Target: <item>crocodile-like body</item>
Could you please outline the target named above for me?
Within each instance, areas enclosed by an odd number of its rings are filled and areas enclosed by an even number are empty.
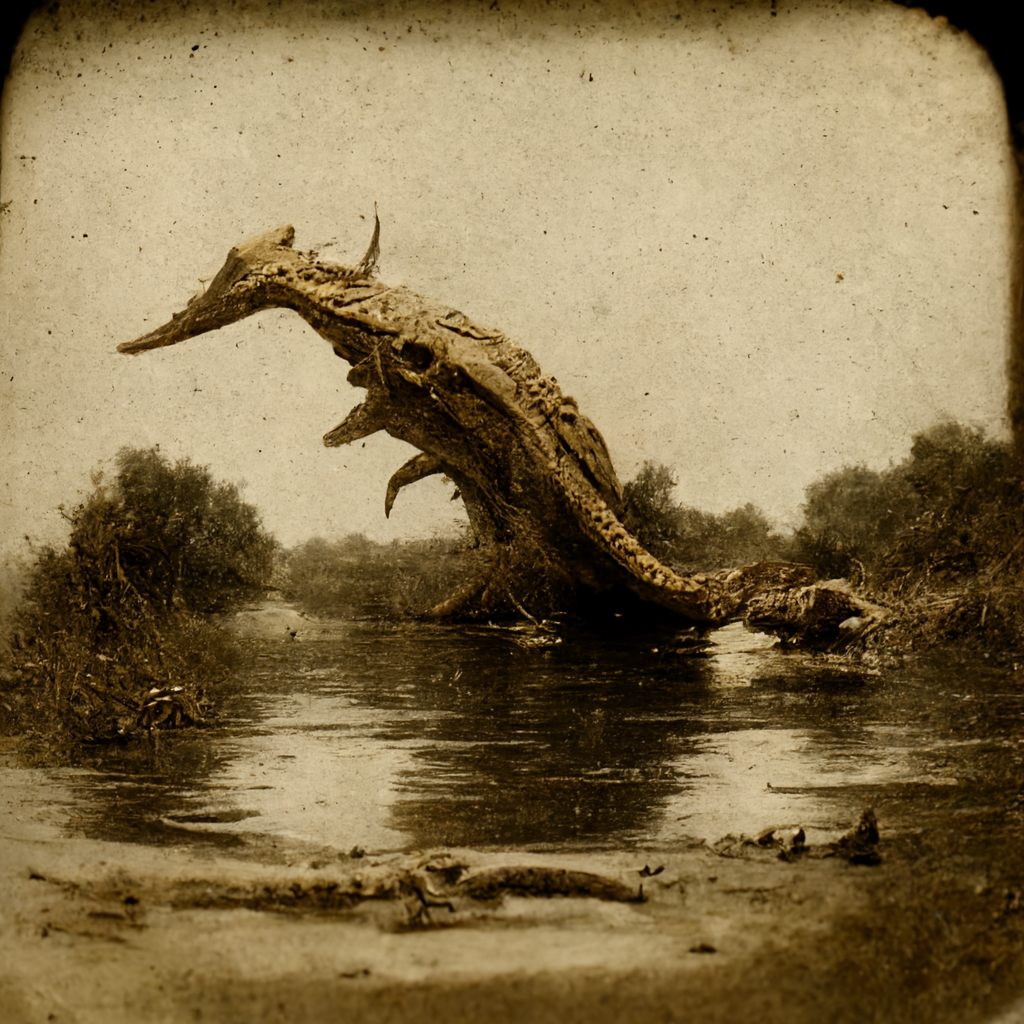
[[[130,354],[177,343],[272,307],[292,308],[351,365],[348,382],[366,390],[366,398],[323,438],[327,446],[341,446],[383,430],[420,451],[393,475],[384,504],[388,514],[401,487],[434,473],[445,473],[459,488],[475,532],[492,553],[489,570],[436,609],[437,614],[494,614],[503,610],[546,612],[557,596],[581,587],[598,591],[628,590],[695,623],[718,624],[740,617],[755,597],[767,617],[798,588],[814,606],[814,574],[806,567],[769,562],[711,575],[681,576],[654,558],[622,524],[622,489],[599,431],[526,351],[499,331],[481,329],[458,311],[430,301],[402,287],[389,287],[373,279],[378,233],[358,268],[339,267],[292,248],[294,229],[288,225],[234,248],[213,283],[165,326],[118,349]],[[878,609],[849,594],[842,607],[829,613],[831,630],[852,617],[875,622]],[[807,624],[786,620],[792,634]]]

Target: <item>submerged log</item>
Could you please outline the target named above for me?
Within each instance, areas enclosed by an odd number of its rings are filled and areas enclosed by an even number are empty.
[[[694,624],[719,625],[742,618],[787,637],[826,645],[843,642],[879,623],[885,613],[847,588],[818,584],[809,567],[770,561],[710,574],[682,575],[655,559],[623,525],[623,493],[601,433],[528,353],[499,331],[480,328],[458,311],[374,279],[380,222],[366,255],[355,268],[339,266],[293,248],[294,228],[284,226],[233,248],[215,280],[165,325],[118,348],[129,355],[179,343],[275,306],[295,310],[351,366],[346,379],[367,394],[323,439],[325,446],[340,446],[382,431],[411,444],[419,452],[395,472],[387,488],[384,514],[388,515],[401,489],[431,474],[443,473],[456,484],[475,532],[488,555],[487,570],[433,610],[439,616],[546,615],[588,595],[632,594]]]

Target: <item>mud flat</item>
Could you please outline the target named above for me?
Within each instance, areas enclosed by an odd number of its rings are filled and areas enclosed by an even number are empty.
[[[917,841],[880,841],[881,863],[855,863],[824,848],[793,852],[793,830],[674,851],[559,855],[450,849],[384,856],[253,843],[233,857],[62,837],[58,814],[64,798],[44,773],[22,767],[7,753],[0,799],[0,873],[4,895],[0,942],[0,1001],[6,1022],[232,1021],[588,1021],[677,1020],[842,1021],[983,1020],[1001,1012],[1021,981],[1019,898],[998,876],[958,850],[930,851]]]

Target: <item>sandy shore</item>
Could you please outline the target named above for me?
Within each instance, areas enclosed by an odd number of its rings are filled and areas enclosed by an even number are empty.
[[[67,831],[70,797],[46,771],[25,766],[11,742],[0,748],[0,1017],[4,1024],[214,1021],[229,1022],[582,1022],[700,1021],[819,1022],[1023,1021],[1013,999],[1024,989],[1022,852],[1009,818],[1001,847],[966,818],[955,846],[923,835],[887,835],[883,807],[879,865],[855,864],[820,847],[792,857],[770,841],[713,842],[677,849],[567,855],[449,849],[377,856],[267,842],[254,834],[228,858],[192,844],[186,833],[175,849],[82,839]],[[277,635],[309,623],[284,605],[245,612],[234,625],[243,635]]]
[[[17,767],[8,754],[0,810],[0,874],[4,895],[0,940],[0,1000],[5,1022],[238,1021],[651,1021],[718,1020],[798,1021],[986,1019],[1010,992],[949,959],[967,936],[932,946],[934,986],[904,970],[929,926],[906,927],[922,895],[908,887],[908,865],[897,855],[872,868],[810,855],[786,862],[774,849],[741,844],[722,853],[705,846],[672,853],[566,856],[450,850],[355,859],[343,853],[252,849],[235,858],[62,837],[59,821],[62,797],[39,771]]]
[[[254,859],[199,858],[185,850],[166,850],[61,838],[34,816],[24,787],[18,797],[7,793],[0,833],[0,860],[5,898],[0,944],[0,1000],[7,1021],[243,1021],[360,1019],[367,1021],[429,1018],[449,1020],[622,1020],[627,1010],[671,1020],[757,1007],[758,1018],[774,1019],[783,989],[771,977],[768,961],[793,955],[794,941],[829,931],[828,921],[864,903],[857,872],[835,861],[795,866],[768,857],[749,862],[693,850],[645,864],[637,855],[562,857],[445,851],[417,856],[354,859],[341,855],[270,864]],[[454,895],[444,877],[521,879],[524,867],[533,881],[576,879],[576,894],[545,896],[500,886],[480,897]],[[350,898],[362,888],[370,898]]]

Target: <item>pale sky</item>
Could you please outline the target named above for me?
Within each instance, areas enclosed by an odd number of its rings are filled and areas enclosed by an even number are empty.
[[[437,477],[403,491],[389,522],[382,513],[386,480],[412,450],[381,434],[348,449],[324,450],[320,439],[363,395],[345,382],[346,365],[293,313],[275,310],[175,347],[128,358],[114,348],[170,319],[240,240],[292,222],[300,249],[337,240],[325,256],[354,263],[367,247],[375,200],[382,220],[380,277],[456,307],[528,348],[603,432],[621,479],[631,478],[645,458],[668,464],[679,476],[678,500],[719,512],[750,500],[781,521],[793,520],[807,484],[827,470],[858,461],[879,469],[906,455],[912,434],[947,416],[1003,433],[1010,285],[1012,160],[999,80],[974,42],[917,12],[885,3],[735,2],[433,5],[238,2],[218,11],[160,0],[135,7],[67,0],[28,23],[4,93],[2,115],[0,309],[0,544],[62,536],[57,504],[73,504],[91,490],[90,471],[124,445],[156,445],[239,483],[283,543],[360,531],[378,540],[432,534],[461,515]]]

